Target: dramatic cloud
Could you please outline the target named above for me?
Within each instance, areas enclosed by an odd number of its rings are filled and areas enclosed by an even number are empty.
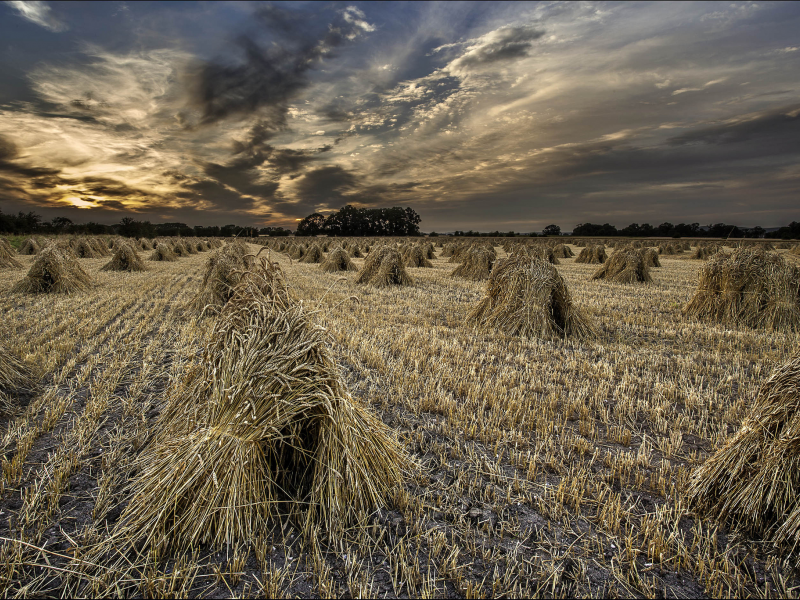
[[[46,2],[40,1],[18,1],[8,1],[7,4],[16,10],[17,14],[21,17],[54,32],[58,32],[66,30],[67,26],[52,14],[52,9]]]
[[[614,222],[738,220],[739,224],[771,226],[798,219],[796,204],[800,182],[800,55],[796,44],[800,10],[792,3],[727,5],[660,3],[656,4],[591,3],[544,3],[328,5],[323,8],[256,4],[130,5],[128,11],[68,4],[10,3],[0,6],[0,76],[9,82],[0,101],[0,209],[34,209],[49,217],[82,211],[83,218],[115,220],[126,210],[154,220],[183,220],[198,224],[230,222],[289,225],[314,211],[334,211],[346,203],[373,206],[412,205],[423,217],[422,229],[536,229],[555,221],[567,230],[580,221]],[[38,24],[35,35],[16,33],[19,16]]]

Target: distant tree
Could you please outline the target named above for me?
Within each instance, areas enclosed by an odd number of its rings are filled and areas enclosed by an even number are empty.
[[[296,231],[296,235],[301,236],[314,236],[323,233],[326,220],[322,214],[318,213],[313,213],[300,221]]]
[[[572,235],[575,236],[615,236],[619,234],[615,226],[606,223],[602,225],[588,223],[584,223],[576,226],[573,230]]]
[[[195,235],[194,230],[184,223],[174,222],[170,223],[164,223],[155,225],[156,235],[159,236],[174,236],[191,237]]]
[[[51,222],[52,228],[57,232],[63,232],[73,225],[73,221],[66,217],[54,217]]]
[[[193,226],[194,235],[197,237],[221,237],[221,230],[219,226]]]
[[[292,234],[291,230],[280,227],[272,227],[268,226],[260,229],[259,232],[260,235],[264,235],[276,237],[283,236],[288,236]]]
[[[793,221],[787,226],[781,227],[774,231],[766,233],[764,237],[778,239],[800,239],[800,223]]]
[[[766,230],[760,226],[756,226],[745,230],[745,237],[750,238],[761,238],[765,236]]]
[[[560,226],[552,224],[544,228],[542,232],[544,236],[561,236],[561,231]]]
[[[143,237],[152,238],[156,236],[156,228],[148,221],[140,221],[136,220],[131,217],[124,217],[116,227],[117,233],[120,235],[131,238],[139,238]]]

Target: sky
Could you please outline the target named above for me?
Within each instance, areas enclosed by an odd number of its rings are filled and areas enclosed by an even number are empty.
[[[313,212],[328,214],[347,204],[369,207],[410,206],[422,216],[421,230],[537,231],[554,222],[567,232],[578,223],[731,223],[772,228],[800,218],[800,2],[557,3],[492,3],[0,2],[0,210],[114,224],[126,216],[153,222],[178,221],[194,225],[292,225]]]

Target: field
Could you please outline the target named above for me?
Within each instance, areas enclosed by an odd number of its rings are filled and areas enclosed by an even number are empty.
[[[331,348],[351,393],[388,425],[415,462],[387,505],[332,539],[323,531],[303,532],[289,518],[241,546],[197,551],[118,569],[93,559],[91,548],[110,534],[126,502],[125,483],[134,476],[132,464],[163,407],[164,392],[200,357],[214,318],[199,319],[185,307],[198,291],[208,251],[170,262],[148,262],[146,273],[101,272],[108,258],[79,259],[96,284],[88,291],[71,295],[24,295],[10,292],[37,257],[19,256],[23,269],[0,269],[0,338],[42,379],[40,390],[26,398],[20,413],[1,424],[0,587],[4,596],[73,595],[363,597],[663,597],[798,596],[794,562],[765,543],[694,513],[685,493],[692,472],[738,430],[761,383],[797,350],[797,334],[722,327],[684,317],[680,311],[694,292],[702,262],[683,255],[661,257],[661,267],[650,270],[654,282],[644,285],[589,281],[597,266],[562,258],[557,268],[575,298],[601,332],[595,341],[534,341],[466,326],[467,313],[483,296],[487,284],[449,277],[455,266],[439,256],[430,268],[409,268],[415,285],[378,288],[355,284],[355,273],[323,273],[317,264],[304,264],[272,251],[296,297],[330,333]]]

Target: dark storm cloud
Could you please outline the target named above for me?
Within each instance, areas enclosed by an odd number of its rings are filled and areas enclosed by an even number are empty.
[[[56,175],[61,171],[57,169],[35,167],[28,167],[12,162],[19,154],[17,146],[10,138],[0,135],[0,171],[26,178],[36,178]]]
[[[247,163],[231,166],[225,166],[213,163],[209,163],[203,166],[204,173],[210,177],[214,178],[218,183],[233,188],[239,193],[264,198],[269,198],[273,196],[278,187],[277,183],[272,181],[262,182],[258,182],[258,172],[252,168],[247,166]]]
[[[670,138],[669,143],[673,145],[702,144],[710,144],[715,145],[770,140],[776,142],[781,141],[781,150],[791,150],[800,151],[800,103],[788,106],[777,108],[754,115],[745,115],[735,121],[698,129]]]
[[[211,179],[204,179],[202,180],[189,182],[183,184],[184,190],[176,193],[176,197],[185,200],[196,202],[202,200],[211,203],[216,209],[223,210],[239,210],[251,208],[253,204],[253,200],[246,198],[238,191],[229,189],[218,181]]]
[[[345,194],[355,189],[359,183],[359,179],[356,175],[340,166],[325,166],[306,172],[298,181],[296,187],[298,194],[303,200],[317,204],[323,204],[340,202],[345,198]]]
[[[333,56],[333,51],[355,37],[363,28],[339,14],[331,24],[318,24],[316,13],[282,9],[269,5],[256,12],[255,19],[262,29],[258,34],[269,38],[270,44],[262,43],[253,36],[242,35],[235,41],[240,57],[237,62],[227,62],[220,59],[196,65],[193,70],[193,100],[202,112],[201,123],[213,123],[231,116],[246,116],[257,112],[263,108],[277,108],[284,112],[290,100],[309,85],[308,72],[318,66],[322,59]]]
[[[133,198],[151,196],[151,194],[142,190],[115,179],[94,177],[85,177],[80,179],[72,179],[68,181],[73,185],[80,186],[86,194],[104,197]]]

